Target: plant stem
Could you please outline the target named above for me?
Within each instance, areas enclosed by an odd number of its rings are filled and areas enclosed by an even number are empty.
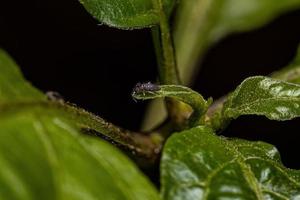
[[[181,84],[176,63],[175,51],[174,50],[173,42],[169,26],[168,17],[164,11],[162,0],[152,0],[155,9],[158,13],[160,21],[158,27],[153,27],[152,30],[153,37],[159,69],[159,76],[160,84],[175,85]],[[175,129],[185,122],[186,117],[181,114],[187,109],[187,105],[183,103],[172,98],[166,98],[165,100],[168,116],[170,120],[173,124]],[[148,118],[153,118],[157,119],[162,120],[160,116],[164,116],[161,109],[154,112],[153,111],[149,112]],[[155,107],[151,104],[150,109]]]
[[[115,145],[120,147],[128,151],[137,158],[139,158],[150,162],[155,160],[160,150],[161,145],[160,142],[157,142],[157,136],[153,134],[148,134],[138,133],[123,129],[85,110],[64,102],[58,101],[36,101],[34,102],[12,103],[2,105],[4,104],[0,104],[0,109],[2,113],[18,112],[21,110],[28,110],[39,109],[46,110],[50,112],[54,112],[56,115],[64,117],[80,129],[85,130],[84,133],[91,131],[97,134],[92,134],[98,136],[99,136],[103,139],[110,141]]]
[[[60,106],[65,109],[69,115],[70,118],[74,121],[82,128],[91,129],[107,137],[113,141],[118,143],[118,144],[128,148],[131,151],[135,151],[132,153],[136,153],[147,157],[151,157],[153,152],[152,151],[154,147],[151,141],[147,140],[144,134],[130,131],[119,127],[111,123],[106,121],[102,118],[84,110],[84,109],[79,108],[72,105],[65,104]]]
[[[162,1],[160,0],[153,0],[154,9],[158,11],[160,21],[159,24],[159,30],[157,27],[153,28],[154,42],[156,46],[156,51],[158,59],[159,65],[159,71],[160,83],[163,84],[180,84],[180,82],[177,68],[176,63],[174,48],[169,26],[168,19],[164,11]]]

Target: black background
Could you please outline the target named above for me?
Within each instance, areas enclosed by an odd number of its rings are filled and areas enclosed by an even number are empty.
[[[135,130],[139,129],[146,103],[135,103],[130,96],[132,88],[137,82],[150,81],[155,81],[157,72],[150,31],[147,29],[130,31],[118,30],[101,25],[89,15],[76,0],[46,0],[8,1],[0,0],[0,46],[10,53],[21,67],[24,74],[34,85],[44,91],[52,90],[61,93],[66,99],[79,105],[123,127]],[[206,97],[211,96],[215,98],[222,96],[239,84],[245,78],[252,75],[265,75],[288,64],[296,53],[297,46],[300,41],[300,11],[295,11],[275,19],[271,24],[251,32],[229,36],[211,48],[206,55],[196,82],[193,87]],[[300,120],[298,119],[288,122],[276,122],[267,120],[263,117],[250,117],[242,117],[232,123],[223,135],[236,136],[253,140],[263,140],[276,145],[281,152],[284,164],[293,168],[300,168]]]

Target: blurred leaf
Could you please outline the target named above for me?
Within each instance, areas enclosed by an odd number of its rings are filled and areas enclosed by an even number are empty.
[[[153,5],[153,1],[162,1],[160,0],[79,0],[83,5],[89,13],[102,23],[114,27],[126,29],[148,27],[159,23],[159,16],[158,12]],[[176,0],[163,0],[164,8],[167,14],[170,15],[174,6]]]
[[[224,106],[223,111],[223,116],[226,118],[236,118],[242,115],[263,115],[270,119],[275,120],[289,120],[296,117],[300,117],[300,85],[286,82],[266,77],[257,76],[248,78],[244,81],[238,87],[230,96]]]
[[[279,154],[274,146],[261,142],[252,142],[236,139],[230,139],[216,136],[211,129],[200,125],[199,127],[174,134],[167,142],[164,148],[161,166],[162,195],[165,200],[188,200],[243,199],[248,200],[291,199],[298,199],[300,196],[300,171],[292,170],[286,168],[281,164]]]
[[[282,13],[300,8],[300,0],[228,0],[224,1],[210,0],[186,0],[180,2],[177,14],[174,32],[174,37],[179,69],[184,83],[188,83],[195,72],[195,65],[206,49],[214,43],[230,33],[237,32],[248,31],[263,25],[269,22]]]
[[[25,81],[14,62],[4,52],[0,50],[0,199],[15,200],[52,199],[88,199],[127,200],[146,199],[151,200],[159,199],[158,195],[151,183],[144,177],[129,159],[111,145],[101,140],[83,135],[79,131],[79,127],[95,127],[104,134],[112,130],[105,130],[110,124],[84,111],[69,106],[46,101],[44,95]]]
[[[0,104],[7,102],[7,101],[12,102],[20,101],[24,102],[38,100],[45,100],[45,95],[44,95],[36,89],[34,88],[25,80],[17,66],[7,53],[0,49]]]
[[[103,141],[80,134],[71,124],[63,118],[61,113],[43,108],[31,108],[20,112],[14,111],[0,114],[0,199],[29,199],[91,199],[124,200],[149,199],[147,200],[159,199],[158,194],[150,183],[138,170],[133,163],[112,146]]]
[[[13,109],[17,110],[26,109],[29,107],[41,106],[46,108],[50,108],[54,110],[61,110],[67,119],[72,121],[79,128],[90,129],[102,134],[120,145],[137,154],[137,156],[148,156],[153,153],[151,143],[148,148],[143,142],[140,136],[135,137],[135,135],[128,131],[120,128],[91,113],[72,104],[68,104],[59,98],[56,102],[55,98],[50,101],[46,101],[46,95],[31,86],[23,77],[18,67],[14,62],[4,51],[0,49],[0,115],[2,110]]]

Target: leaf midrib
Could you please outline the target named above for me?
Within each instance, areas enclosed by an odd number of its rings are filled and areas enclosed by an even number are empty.
[[[237,150],[239,148],[232,142],[230,143],[229,141],[225,139],[220,139],[225,143],[224,145],[227,150],[231,152],[232,152],[232,154],[237,156],[237,162],[240,166],[245,179],[246,179],[253,191],[258,199],[259,200],[263,200],[263,194],[261,188],[260,190],[260,185],[257,180],[255,176],[251,170],[248,165],[244,164],[246,159],[242,153]],[[229,147],[231,148],[228,148]]]
[[[245,171],[243,170],[241,171],[248,173],[249,177],[251,177],[251,180],[248,180],[247,175],[248,174],[243,174],[246,176],[244,176],[250,185],[255,188],[253,188],[256,195],[259,200],[263,200],[263,189],[259,187],[261,186],[261,185],[256,178],[251,169],[245,162],[248,160],[253,159],[261,160],[262,161],[267,162],[273,166],[283,174],[284,176],[298,187],[300,188],[300,184],[286,173],[285,171],[280,168],[276,162],[269,159],[261,159],[263,158],[257,156],[249,157],[245,157],[237,150],[239,146],[243,146],[241,145],[236,145],[233,143],[229,143],[226,139],[222,140],[229,145],[227,146],[235,146],[232,148],[227,148],[227,149],[239,157],[238,162],[242,168],[243,169],[245,169]],[[284,196],[276,192],[272,191],[272,192],[277,194],[280,196]]]
[[[260,102],[269,101],[278,100],[285,101],[289,100],[294,101],[300,101],[300,97],[271,97],[273,98],[258,99],[249,103],[245,103],[241,105],[236,107],[232,107],[233,103],[227,108],[226,109],[225,113],[231,112],[235,112],[239,113],[240,112],[247,111],[247,108],[244,107],[247,107],[256,106],[254,105]],[[265,113],[263,112],[252,112],[255,113]],[[231,117],[230,115],[229,117]]]

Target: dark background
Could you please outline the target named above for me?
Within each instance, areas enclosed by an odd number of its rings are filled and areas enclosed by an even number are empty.
[[[88,14],[76,0],[46,0],[8,1],[0,0],[0,46],[10,53],[21,67],[24,74],[34,85],[44,91],[56,91],[62,94],[67,100],[75,103],[123,127],[135,130],[139,129],[146,103],[135,103],[130,96],[132,88],[137,82],[150,81],[156,81],[156,62],[149,29],[129,31],[118,30],[101,25]],[[296,53],[297,46],[300,41],[300,11],[296,11],[281,16],[265,27],[247,33],[232,35],[221,41],[209,50],[202,64],[203,66],[193,87],[206,97],[211,96],[215,98],[222,96],[239,84],[245,78],[252,75],[265,75],[288,64]],[[286,165],[293,168],[300,168],[300,120],[298,119],[288,122],[277,122],[267,120],[263,117],[255,117],[242,117],[232,123],[224,133],[228,136],[236,136],[253,140],[264,140],[277,146]]]

